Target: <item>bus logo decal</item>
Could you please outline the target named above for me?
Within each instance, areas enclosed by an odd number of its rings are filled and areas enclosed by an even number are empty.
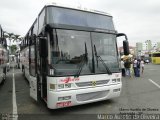
[[[62,82],[67,83],[75,81],[79,81],[79,78],[74,78],[68,77],[64,79],[59,80]]]
[[[96,81],[92,81],[92,86],[95,87],[96,85]]]

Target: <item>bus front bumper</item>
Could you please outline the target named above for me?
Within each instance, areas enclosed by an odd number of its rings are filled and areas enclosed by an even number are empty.
[[[52,109],[56,109],[60,108],[73,106],[78,105],[90,103],[100,101],[109,99],[114,98],[120,96],[122,84],[120,83],[118,84],[108,86],[104,86],[89,88],[85,88],[73,90],[53,92],[54,91],[48,91],[47,100],[47,104],[48,108]]]

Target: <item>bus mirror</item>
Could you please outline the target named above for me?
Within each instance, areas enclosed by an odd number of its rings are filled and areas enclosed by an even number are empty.
[[[129,44],[127,40],[125,40],[124,39],[123,44],[124,55],[129,55]]]
[[[48,57],[48,46],[47,39],[45,37],[41,37],[40,39],[39,37],[39,43],[40,49],[39,53],[40,51],[40,55],[43,59],[44,58]]]
[[[123,33],[119,33],[115,36],[118,37],[124,36],[126,41],[127,39],[128,41],[127,35]]]
[[[124,42],[123,40],[123,45],[124,55],[129,55],[129,45],[127,35],[123,33],[119,33],[115,36],[118,37],[124,36],[125,38]]]

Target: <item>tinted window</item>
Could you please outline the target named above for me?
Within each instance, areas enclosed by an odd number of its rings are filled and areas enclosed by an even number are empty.
[[[82,68],[81,75],[90,74],[95,74],[94,71],[99,74],[102,73],[107,73],[106,71],[106,67],[107,65],[112,72],[119,72],[119,67],[117,55],[116,42],[116,35],[103,33],[98,33],[81,31],[67,30],[62,30],[58,29],[57,32],[53,33],[55,37],[53,37],[54,39],[54,43],[52,40],[50,50],[51,50],[50,63],[53,70],[54,68],[55,74],[53,74],[58,76],[71,75],[76,75],[76,74],[79,70],[82,64],[82,62],[86,62]],[[103,59],[104,63],[99,58],[97,62],[95,55],[95,51],[93,51],[92,52],[94,44],[96,46],[97,56],[99,56]],[[85,61],[84,57],[87,52],[87,60]],[[93,55],[95,59],[94,61],[93,59]],[[105,62],[106,66],[104,65]],[[95,66],[96,68],[93,67]]]
[[[63,30],[57,30],[57,36],[58,40],[55,40],[54,44],[51,45],[51,63],[56,70],[55,69],[55,74],[59,76],[60,75],[76,75],[80,68],[80,67],[84,61],[85,63],[81,74],[91,74],[91,63],[92,55],[91,48],[90,33],[88,32],[81,31]],[[87,53],[88,59],[88,63],[87,61],[86,63],[84,58],[87,51],[88,55]],[[85,46],[86,44],[86,48]]]
[[[69,25],[78,26],[87,27],[103,29],[114,30],[114,26],[112,21],[112,17],[110,16],[103,15],[87,12],[80,11],[76,10],[62,8],[50,7],[48,9],[48,15],[47,22],[50,23],[60,24]]]
[[[30,48],[30,74],[33,76],[35,76],[35,48],[36,47],[32,46]]]
[[[33,32],[33,34],[37,35],[38,25],[37,19],[34,25]]]
[[[43,27],[43,26],[45,22],[45,8],[41,13],[39,17],[39,33]]]
[[[101,57],[105,63],[109,68],[112,71],[118,71],[119,66],[118,63],[117,55],[116,42],[116,36],[111,34],[97,33],[93,33],[91,34],[92,36],[93,45],[95,45],[97,53],[97,55]],[[99,60],[98,61],[99,67],[96,68],[99,69],[99,72],[104,72],[106,71],[104,65],[103,67],[103,63]]]
[[[154,53],[153,55],[152,53],[152,57],[160,57],[160,53]]]

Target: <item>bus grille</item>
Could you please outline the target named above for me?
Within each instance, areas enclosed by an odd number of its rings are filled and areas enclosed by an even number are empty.
[[[96,81],[93,86],[93,81],[85,82],[81,82],[75,84],[79,87],[89,87],[99,85],[103,85],[108,83],[110,81],[108,80],[99,80],[101,81]]]
[[[102,98],[106,96],[107,96],[107,95],[109,92],[109,90],[104,90],[106,91],[100,91],[88,93],[78,94],[76,96],[77,101],[85,101],[97,99]]]

